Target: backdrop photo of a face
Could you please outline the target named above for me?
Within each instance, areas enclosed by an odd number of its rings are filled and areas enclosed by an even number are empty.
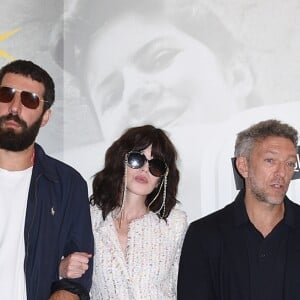
[[[231,164],[236,134],[253,123],[266,119],[275,118],[291,124],[300,130],[299,108],[300,88],[298,81],[300,73],[298,53],[300,49],[299,21],[300,1],[247,1],[134,0],[80,1],[57,1],[47,7],[36,2],[6,1],[7,12],[18,6],[19,18],[9,18],[7,13],[1,12],[0,52],[1,66],[13,57],[33,60],[49,71],[54,77],[57,87],[57,96],[49,126],[41,130],[39,141],[49,153],[65,161],[78,169],[90,184],[94,174],[103,167],[104,155],[108,146],[130,126],[152,124],[166,130],[178,150],[181,176],[178,198],[191,221],[222,207],[233,200],[237,192]],[[295,202],[299,195],[299,183],[296,179],[290,186],[289,195]]]

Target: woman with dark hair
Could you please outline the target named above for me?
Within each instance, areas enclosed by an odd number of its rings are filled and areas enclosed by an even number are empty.
[[[105,219],[109,213],[117,209],[118,213],[123,213],[126,198],[127,188],[127,183],[125,179],[136,169],[140,172],[146,167],[146,161],[149,165],[149,173],[152,179],[155,183],[155,188],[150,187],[151,191],[148,195],[143,196],[144,203],[143,204],[144,208],[157,213],[160,218],[166,219],[177,202],[176,197],[179,178],[179,172],[176,165],[177,154],[173,145],[163,130],[154,127],[150,125],[146,125],[141,127],[134,127],[129,129],[117,140],[113,143],[106,153],[104,169],[96,174],[93,183],[93,194],[91,197],[92,204],[98,206],[102,211],[103,218]],[[148,152],[154,159],[149,160],[145,154]],[[124,169],[124,164],[131,168],[131,170],[127,168]],[[120,196],[123,192],[122,200],[120,205]],[[156,200],[152,201],[155,196]]]
[[[179,172],[176,165],[177,155],[176,149],[164,131],[149,125],[128,129],[121,137],[114,142],[106,152],[104,168],[95,175],[93,182],[93,193],[91,197],[92,214],[95,244],[94,268],[92,290],[92,299],[138,299],[176,299],[176,291],[178,262],[181,250],[182,242],[187,226],[186,214],[175,207],[177,202],[176,197],[179,179]],[[76,272],[69,269],[68,277],[72,277]]]

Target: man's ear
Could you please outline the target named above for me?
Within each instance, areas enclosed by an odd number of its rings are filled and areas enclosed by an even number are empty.
[[[247,157],[237,157],[236,160],[236,167],[238,171],[243,178],[247,178],[248,176],[248,162],[246,158]]]
[[[41,127],[45,126],[49,120],[51,113],[51,109],[47,109],[44,113],[42,118]]]

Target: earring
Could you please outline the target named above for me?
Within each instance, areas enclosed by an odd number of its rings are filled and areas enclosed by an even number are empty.
[[[119,218],[119,228],[121,225],[121,220],[123,216],[123,213],[125,205],[126,198],[127,184],[127,154],[124,161],[124,176],[123,191],[121,203],[119,210],[114,218],[117,219]]]
[[[163,178],[163,179],[160,185],[159,189],[157,193],[151,202],[149,203],[148,208],[149,210],[150,208],[150,207],[155,201],[159,195],[162,188],[162,186],[164,186],[163,195],[163,199],[161,207],[154,213],[159,214],[160,214],[161,210],[163,210],[163,213],[161,215],[162,219],[165,215],[166,205],[166,197],[167,183],[167,179],[168,171],[167,171]]]

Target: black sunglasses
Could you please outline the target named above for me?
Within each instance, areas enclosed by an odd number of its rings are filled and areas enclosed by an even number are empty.
[[[148,160],[144,154],[140,152],[136,151],[131,151],[126,155],[127,161],[127,163],[129,167],[134,169],[138,169],[144,166],[145,163],[148,162],[150,172],[153,176],[158,177],[164,176],[168,171],[168,168],[166,164],[163,160],[155,158]]]
[[[49,102],[42,99],[35,93],[30,92],[16,89],[11,87],[1,86],[0,89],[0,102],[5,103],[10,103],[13,99],[16,93],[16,92],[20,92],[20,96],[22,105],[30,109],[36,109],[39,105],[39,101],[45,102]]]

